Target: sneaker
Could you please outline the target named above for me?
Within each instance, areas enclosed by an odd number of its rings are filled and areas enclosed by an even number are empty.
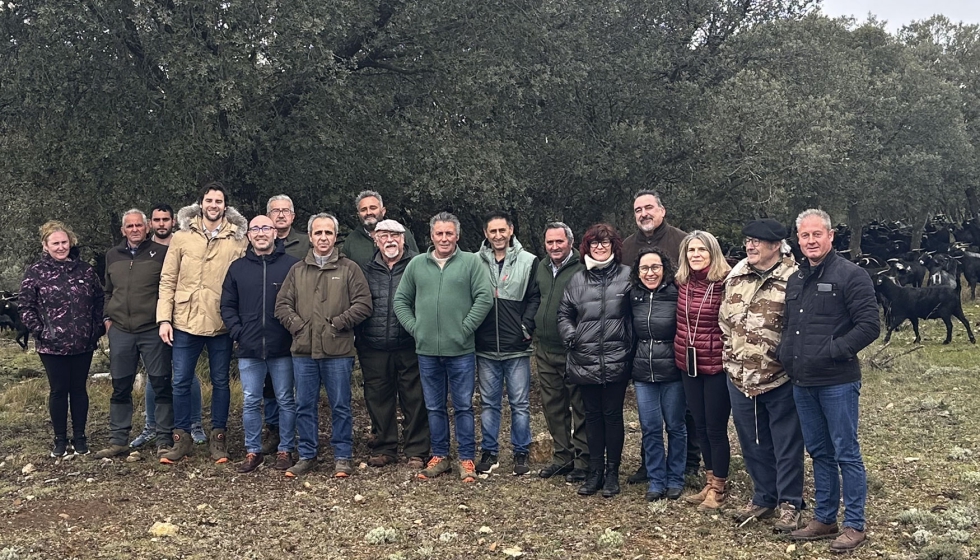
[[[160,443],[157,447],[156,455],[158,459],[170,453],[173,449],[173,445],[169,443]]]
[[[735,522],[740,524],[748,522],[750,520],[760,520],[773,517],[775,513],[775,509],[757,505],[750,501],[748,503],[732,515]]]
[[[572,463],[567,463],[563,465],[553,463],[539,471],[538,476],[545,479],[551,478],[555,476],[564,475],[570,473],[574,468]]]
[[[443,457],[433,456],[430,459],[425,468],[418,473],[417,477],[424,480],[434,478],[450,471],[451,467],[447,458]]]
[[[353,472],[353,468],[350,459],[335,459],[335,471],[334,478],[346,478],[350,476]]]
[[[227,463],[229,460],[229,455],[226,449],[226,429],[213,429],[211,434],[210,447],[210,452],[212,459],[217,464]]]
[[[254,471],[263,463],[263,455],[260,453],[247,453],[246,457],[242,464],[238,467],[237,472],[242,473],[248,473]]]
[[[107,448],[103,449],[95,453],[94,458],[97,459],[111,458],[129,454],[130,448],[125,445],[112,444]]]
[[[269,455],[276,453],[280,442],[279,426],[268,425],[263,431],[262,437],[261,452],[262,454]]]
[[[490,473],[499,466],[499,458],[497,454],[489,451],[483,451],[479,463],[476,464],[475,468],[476,472],[483,473]]]
[[[204,430],[202,426],[197,424],[191,426],[191,435],[194,444],[201,445],[207,443],[207,437]]]
[[[56,437],[50,454],[51,457],[56,458],[64,457],[67,453],[68,441],[66,437]]]
[[[160,464],[174,464],[178,461],[191,454],[191,449],[193,445],[189,435],[186,431],[179,429],[175,429],[173,433],[173,440],[174,444],[170,450],[159,458]]]
[[[843,532],[831,542],[830,549],[832,553],[842,553],[852,551],[864,544],[867,540],[865,531],[859,531],[850,527],[845,527]]]
[[[316,469],[317,467],[317,461],[314,457],[313,459],[302,459],[285,471],[285,476],[289,478],[295,478],[306,474]]]
[[[72,441],[72,445],[75,455],[86,455],[90,452],[89,448],[87,444],[87,439],[85,435],[74,437]]]
[[[465,483],[472,483],[476,481],[476,477],[477,475],[475,466],[473,461],[469,459],[466,459],[459,462],[461,480]]]
[[[408,459],[408,468],[415,470],[420,470],[425,468],[425,461],[423,457],[416,456]]]
[[[784,533],[788,533],[799,529],[801,517],[801,513],[792,504],[786,503],[779,504],[779,517],[773,526],[774,531]]]
[[[518,476],[526,474],[530,472],[529,459],[528,453],[517,453],[514,457],[514,466],[513,470],[514,474]]]
[[[128,446],[132,448],[137,448],[154,441],[157,439],[156,426],[146,425],[143,430]]]
[[[826,524],[812,518],[805,527],[791,532],[789,537],[794,540],[807,541],[836,538],[840,533],[839,529],[837,524]]]
[[[289,452],[281,451],[276,454],[276,460],[274,466],[275,469],[281,471],[285,471],[292,467],[295,463],[292,458],[291,454]]]
[[[565,481],[568,483],[577,483],[584,482],[588,475],[587,469],[575,468],[565,476]]]

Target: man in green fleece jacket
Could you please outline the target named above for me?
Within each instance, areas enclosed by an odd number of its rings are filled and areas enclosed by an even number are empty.
[[[406,268],[393,300],[396,316],[408,333],[415,339],[421,379],[429,420],[433,456],[418,476],[422,479],[429,479],[447,472],[451,469],[448,459],[450,442],[447,405],[447,385],[453,404],[462,482],[475,482],[475,431],[472,404],[475,381],[475,331],[492,307],[493,297],[488,275],[478,255],[457,249],[460,233],[460,223],[457,217],[447,212],[442,212],[430,219],[430,235],[434,246],[426,253],[414,257]]]

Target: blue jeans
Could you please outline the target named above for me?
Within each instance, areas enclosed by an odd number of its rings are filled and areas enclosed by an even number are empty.
[[[208,351],[209,373],[212,386],[211,407],[211,419],[212,429],[226,429],[230,403],[229,373],[232,350],[232,341],[228,334],[213,336],[200,336],[173,329],[173,401],[175,421],[175,428],[190,432],[192,402],[191,387],[197,363],[202,351],[206,346]]]
[[[352,459],[353,422],[351,410],[351,377],[354,357],[312,359],[308,357],[292,357],[296,394],[296,427],[299,437],[299,453],[301,459],[315,459],[318,453],[319,441],[318,434],[319,420],[318,407],[321,383],[325,388],[331,411],[331,445],[335,459]],[[280,426],[281,437],[286,427]]]
[[[499,450],[498,436],[500,427],[503,385],[506,379],[506,384],[511,413],[511,441],[515,453],[528,453],[531,439],[529,400],[530,384],[530,357],[521,357],[504,360],[496,360],[477,356],[477,364],[481,397],[482,450],[497,454]]]
[[[266,375],[271,375],[277,403],[278,417],[276,424],[280,426],[280,440],[278,451],[292,452],[295,444],[296,404],[294,398],[293,358],[287,357],[263,359],[239,358],[238,362],[244,398],[243,407],[243,424],[246,452],[258,454],[261,450],[261,434],[263,419],[261,410],[263,403],[263,393]]]
[[[192,379],[190,391],[191,405],[191,426],[202,426],[202,399],[200,382],[196,375]],[[156,427],[155,409],[156,394],[151,384],[148,379],[145,388],[145,413],[146,419],[145,423],[147,427]]]
[[[450,437],[447,404],[447,393],[451,397],[453,405],[459,460],[475,460],[475,431],[472,401],[475,385],[475,357],[473,353],[454,357],[418,356],[423,393],[428,415],[433,456],[448,457],[450,448]]]
[[[863,532],[865,525],[865,505],[867,493],[866,472],[857,437],[859,402],[861,381],[821,387],[806,387],[794,386],[794,397],[806,448],[812,459],[814,475],[815,518],[822,523],[836,524],[842,485],[845,510],[843,525]]]
[[[687,443],[687,435],[685,418],[686,404],[684,389],[681,380],[670,382],[651,382],[634,381],[638,412],[642,433],[642,442],[650,492],[663,492],[667,489],[682,489],[684,485],[684,472],[686,463]],[[667,451],[665,456],[663,433],[666,426],[667,434]]]

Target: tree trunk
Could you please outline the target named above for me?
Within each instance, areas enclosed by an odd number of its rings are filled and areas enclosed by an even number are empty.
[[[848,225],[851,230],[850,244],[849,245],[851,259],[853,260],[862,254],[861,249],[861,243],[863,227],[860,210],[857,204],[852,204],[848,209]]]
[[[968,207],[970,214],[970,218],[976,218],[980,217],[980,200],[978,200],[977,191],[975,186],[970,186],[966,188],[966,198]]]
[[[922,237],[924,232],[925,226],[929,218],[927,212],[922,212],[913,223],[910,245],[910,251],[915,251],[921,248]]]

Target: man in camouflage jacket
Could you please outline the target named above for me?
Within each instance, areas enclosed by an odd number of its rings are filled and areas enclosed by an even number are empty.
[[[786,283],[798,268],[791,255],[782,255],[782,241],[787,235],[787,229],[773,219],[751,221],[743,228],[747,258],[738,263],[729,274],[719,315],[724,344],[724,368],[728,375],[733,417],[748,472],[754,484],[754,498],[734,516],[739,523],[773,517],[779,510],[779,518],[773,527],[786,533],[798,528],[802,506],[804,444],[789,377],[775,356],[784,320]]]

